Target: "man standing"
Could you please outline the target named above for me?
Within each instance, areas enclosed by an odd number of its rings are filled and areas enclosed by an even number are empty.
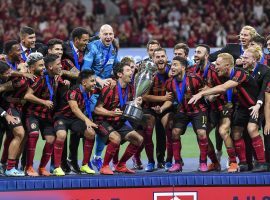
[[[112,71],[114,66],[118,63],[117,54],[117,50],[113,44],[114,38],[114,34],[113,30],[111,26],[107,24],[101,26],[99,34],[99,40],[94,40],[88,44],[87,48],[89,52],[85,55],[84,59],[84,63],[82,67],[82,70],[91,69],[95,72],[97,85],[98,87],[103,88],[110,85],[111,86],[115,85],[115,81],[112,78]],[[99,171],[103,163],[102,162],[101,155],[105,145],[100,138],[99,135],[96,135],[96,146],[94,159],[92,160],[92,164],[96,166]],[[97,101],[98,95],[91,95],[91,99],[93,103],[93,108]]]
[[[219,55],[216,64],[216,69],[218,73],[218,76],[226,78],[227,80],[225,83],[202,91],[195,95],[190,99],[189,104],[194,104],[204,96],[215,94],[221,94],[232,88],[236,88],[237,92],[234,97],[235,110],[232,122],[232,132],[234,143],[235,149],[240,161],[240,170],[245,171],[248,169],[246,161],[245,144],[242,135],[244,128],[247,127],[248,132],[252,140],[252,145],[255,151],[257,157],[258,163],[253,169],[254,172],[261,171],[265,171],[266,169],[265,163],[263,142],[258,130],[259,116],[255,113],[249,111],[249,108],[256,105],[259,88],[254,78],[250,75],[246,74],[244,70],[239,68],[234,68],[234,61],[232,55],[227,53],[223,53]]]

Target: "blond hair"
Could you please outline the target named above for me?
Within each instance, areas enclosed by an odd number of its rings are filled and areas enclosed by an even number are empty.
[[[257,35],[258,35],[258,34],[255,28],[251,26],[244,26],[241,30],[241,31],[244,30],[248,30],[249,32],[251,37],[253,37]]]
[[[218,54],[218,56],[216,57],[221,58],[224,60],[222,61],[228,63],[230,67],[234,67],[234,59],[232,55],[228,53],[220,53],[222,54]]]
[[[258,47],[250,47],[246,50],[244,51],[249,52],[250,52],[256,60],[257,61],[259,61],[263,55],[263,53],[260,47],[256,46]]]

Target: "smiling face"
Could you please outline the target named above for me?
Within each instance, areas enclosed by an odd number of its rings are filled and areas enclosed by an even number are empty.
[[[130,83],[132,79],[132,75],[133,73],[130,66],[129,65],[125,65],[123,68],[123,72],[118,72],[118,76],[120,80],[121,79],[124,83]]]
[[[162,51],[155,51],[153,56],[153,60],[156,65],[157,65],[157,69],[160,70],[164,70],[166,66],[167,62],[167,56],[165,52],[166,51],[160,50]]]
[[[94,75],[92,76],[91,76],[86,79],[82,80],[82,84],[86,91],[91,92],[93,92],[95,90],[96,86],[96,80]]]
[[[10,51],[8,56],[10,56],[12,60],[12,61],[19,62],[20,62],[21,52],[20,45],[18,44],[14,44],[11,49],[11,51]]]
[[[63,52],[63,48],[61,44],[56,44],[50,49],[48,49],[48,53],[51,54],[57,55],[59,58],[62,58]]]
[[[35,48],[36,37],[35,33],[33,34],[29,34],[31,35],[26,34],[24,35],[21,41],[24,46],[29,49],[31,48]]]
[[[245,69],[249,69],[254,67],[256,63],[256,59],[252,53],[248,51],[245,51],[241,58],[242,58],[243,68]]]
[[[218,76],[223,77],[221,76],[226,76],[230,68],[229,63],[225,61],[226,60],[221,57],[218,57],[216,61],[216,67],[215,67],[218,74]]]
[[[155,49],[159,48],[159,45],[157,44],[150,44],[147,51],[149,56],[149,58],[153,58],[153,54]]]
[[[181,64],[178,60],[174,60],[172,61],[171,70],[171,75],[174,76],[181,76],[182,74],[185,70],[185,66],[181,65]]]
[[[44,73],[45,68],[45,64],[43,59],[42,59],[38,61],[33,64],[34,65],[29,66],[30,72],[31,73],[37,76],[42,76]]]
[[[55,75],[60,75],[61,73],[62,66],[61,63],[61,59],[59,58],[54,61],[55,62],[50,63],[50,66],[48,66],[49,70]]]
[[[105,25],[101,27],[99,36],[102,42],[105,46],[110,46],[112,43],[114,39],[114,33],[112,27],[108,25]]]
[[[187,54],[186,56],[184,49],[175,49],[174,52],[174,56],[178,56],[183,58],[187,58]]]
[[[89,34],[82,34],[80,38],[76,37],[75,36],[74,43],[75,47],[80,51],[83,52],[85,49],[87,45],[87,42],[88,44],[90,37],[89,39]]]
[[[195,63],[199,65],[204,65],[207,60],[208,60],[208,56],[209,56],[206,48],[201,46],[198,46],[195,50],[194,59]]]

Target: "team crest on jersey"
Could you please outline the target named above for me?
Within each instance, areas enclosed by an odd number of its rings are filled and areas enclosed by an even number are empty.
[[[31,129],[35,129],[37,127],[36,123],[33,123],[29,126],[31,126]]]
[[[70,99],[74,100],[76,95],[75,92],[71,92],[70,95]]]

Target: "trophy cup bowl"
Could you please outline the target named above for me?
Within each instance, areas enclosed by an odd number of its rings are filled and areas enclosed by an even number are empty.
[[[141,97],[143,94],[147,93],[151,86],[153,82],[153,78],[156,71],[156,66],[153,62],[149,61],[142,63],[143,66],[144,64],[144,69],[137,74],[134,80],[135,93],[134,100],[132,101],[127,102],[123,115],[126,119],[134,122],[138,122],[142,120],[143,115],[143,111],[140,105],[137,104],[135,100],[137,97]]]

